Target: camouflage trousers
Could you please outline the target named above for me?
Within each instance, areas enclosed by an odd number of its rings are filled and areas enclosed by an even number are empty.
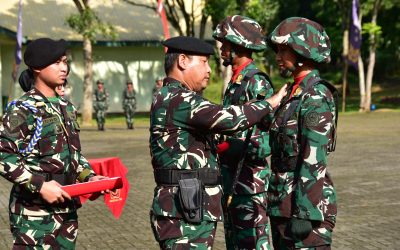
[[[14,244],[13,249],[75,249],[75,245],[78,231],[78,217],[76,212],[60,214],[55,214],[44,216],[33,216],[10,214],[10,227],[13,238],[13,242]]]
[[[132,108],[126,107],[125,109],[124,107],[124,112],[127,124],[130,125],[128,124],[133,124],[133,118],[135,114],[135,110]]]
[[[182,250],[195,249],[199,250],[212,249],[214,241],[217,224],[217,221],[203,221],[197,224],[189,223],[182,219],[168,217],[156,216],[150,212],[150,220],[154,236],[160,245],[160,249],[177,250]]]
[[[229,207],[224,209],[224,227],[226,247],[228,249],[244,249],[271,250],[270,245],[269,234],[270,230],[266,208],[267,201],[266,197],[266,193],[258,193],[260,194],[246,195],[233,195],[231,203]]]
[[[306,238],[301,241],[296,241],[292,238],[289,227],[290,218],[276,217],[270,217],[272,237],[274,249],[286,250],[297,249],[302,249],[329,250],[332,240],[332,232],[334,224],[326,221],[322,222],[313,221],[313,230]]]
[[[98,125],[103,125],[105,124],[105,120],[106,110],[105,110],[100,109],[96,110],[96,121]]]

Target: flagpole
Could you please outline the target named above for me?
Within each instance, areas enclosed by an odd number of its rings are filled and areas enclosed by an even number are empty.
[[[158,0],[157,7],[157,12],[161,19],[162,24],[163,28],[164,36],[165,40],[171,37],[170,36],[168,25],[168,22],[164,6],[162,0]],[[165,52],[167,52],[167,47],[165,47]]]

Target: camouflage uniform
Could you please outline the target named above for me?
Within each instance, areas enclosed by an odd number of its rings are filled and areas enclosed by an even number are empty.
[[[272,110],[270,105],[265,101],[258,101],[240,106],[223,107],[211,103],[187,88],[178,81],[168,77],[164,81],[164,85],[156,95],[153,101],[151,109],[150,147],[154,172],[165,171],[170,175],[169,169],[182,174],[186,171],[200,171],[208,173],[211,180],[219,177],[219,168],[215,145],[213,141],[214,133],[230,133],[234,131],[245,129],[257,122]],[[152,226],[155,236],[163,249],[210,249],[213,243],[216,227],[216,222],[222,220],[222,211],[221,204],[222,188],[217,182],[212,185],[204,184],[202,218],[200,223],[187,223],[183,218],[183,209],[179,202],[179,188],[175,185],[157,185],[154,191],[154,197],[150,214]],[[183,241],[175,241],[183,235],[188,236]]]
[[[3,118],[3,125],[0,130],[0,174],[8,180],[14,183],[10,196],[9,206],[11,229],[14,239],[15,246],[27,247],[32,246],[45,248],[50,247],[68,249],[74,249],[78,228],[77,215],[76,210],[81,206],[78,199],[67,200],[63,203],[51,205],[47,203],[41,198],[39,191],[44,181],[55,180],[63,185],[72,184],[78,180],[82,183],[95,175],[88,162],[81,154],[81,147],[78,133],[80,129],[77,122],[77,115],[75,107],[69,102],[55,98],[46,98],[36,89],[32,89],[24,95],[13,105],[8,108]],[[42,127],[39,139],[36,144],[30,144],[31,138],[35,136],[38,127]],[[24,104],[29,104],[37,109],[36,114]],[[20,151],[31,147],[25,154]],[[41,116],[42,122],[38,124],[37,121]]]
[[[122,97],[123,101],[123,107],[126,120],[128,129],[133,129],[133,118],[135,113],[136,107],[136,99],[135,95],[136,95],[135,91],[132,89],[131,91],[126,88],[127,89],[124,89]]]
[[[270,141],[272,153],[272,173],[269,190],[269,212],[274,245],[275,249],[313,248],[322,249],[329,249],[332,238],[332,231],[335,224],[337,211],[336,202],[336,192],[331,179],[327,171],[327,156],[334,148],[337,112],[337,104],[333,96],[335,89],[322,81],[317,70],[313,70],[304,77],[296,89],[291,85],[288,93],[293,92],[292,96],[288,94],[282,101],[280,106],[277,110],[270,131]],[[290,47],[304,58],[318,63],[330,61],[330,46],[329,39],[321,26],[307,19],[301,18],[290,18],[283,21],[270,35],[269,40],[272,48],[276,49],[276,44],[283,44]],[[302,237],[296,237],[291,229],[296,221],[306,221],[312,230],[309,234]]]
[[[270,170],[266,158],[270,155],[269,138],[268,132],[262,127],[256,126],[252,132],[252,136],[248,148],[244,163],[233,195],[232,202],[227,209],[224,220],[226,244],[227,249],[270,249],[269,236],[269,223],[266,209],[267,205],[267,196],[268,180],[270,176]],[[223,105],[226,107],[230,105],[241,105],[253,99],[256,99],[259,94],[268,97],[273,96],[273,89],[268,76],[261,74],[248,75],[258,69],[250,59],[248,64],[234,73],[232,78],[228,85],[223,98]],[[228,17],[217,26],[213,34],[214,38],[220,41],[224,39],[232,43],[243,47],[253,51],[263,51],[266,47],[260,25],[255,21],[246,17],[238,16]],[[232,190],[232,183],[238,163],[237,161],[232,161],[231,155],[225,156],[221,154],[221,171],[223,176],[224,202],[225,203]],[[246,130],[229,137],[229,140],[236,139],[244,139],[251,130]],[[237,100],[235,96],[239,90],[240,98]],[[270,113],[268,120],[272,119],[273,113]]]
[[[105,118],[106,112],[108,108],[108,93],[104,87],[102,92],[98,89],[96,89],[94,93],[94,97],[95,101],[93,103],[93,107],[95,111],[96,115],[96,120],[98,127],[99,130],[104,130]]]

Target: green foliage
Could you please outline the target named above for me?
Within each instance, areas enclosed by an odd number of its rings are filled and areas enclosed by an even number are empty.
[[[67,17],[66,21],[69,26],[83,36],[89,39],[93,42],[96,40],[96,34],[100,34],[105,37],[109,37],[114,40],[118,37],[114,26],[109,23],[102,22],[98,16],[93,10],[87,8],[80,14],[73,14]]]
[[[211,17],[212,25],[212,29],[215,29],[216,25],[227,16],[234,11],[235,6],[233,1],[229,0],[208,0],[205,2],[205,6],[203,10],[203,14]]]
[[[368,23],[363,23],[362,28],[362,34],[366,34],[378,36],[382,34],[382,27],[376,24],[370,22]]]

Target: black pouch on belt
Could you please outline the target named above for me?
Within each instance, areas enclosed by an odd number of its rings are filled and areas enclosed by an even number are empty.
[[[191,178],[189,179],[183,179],[179,180],[179,197],[184,216],[187,221],[193,223],[198,223],[202,221],[203,214],[202,213],[202,204],[203,186],[201,181],[196,178]]]

